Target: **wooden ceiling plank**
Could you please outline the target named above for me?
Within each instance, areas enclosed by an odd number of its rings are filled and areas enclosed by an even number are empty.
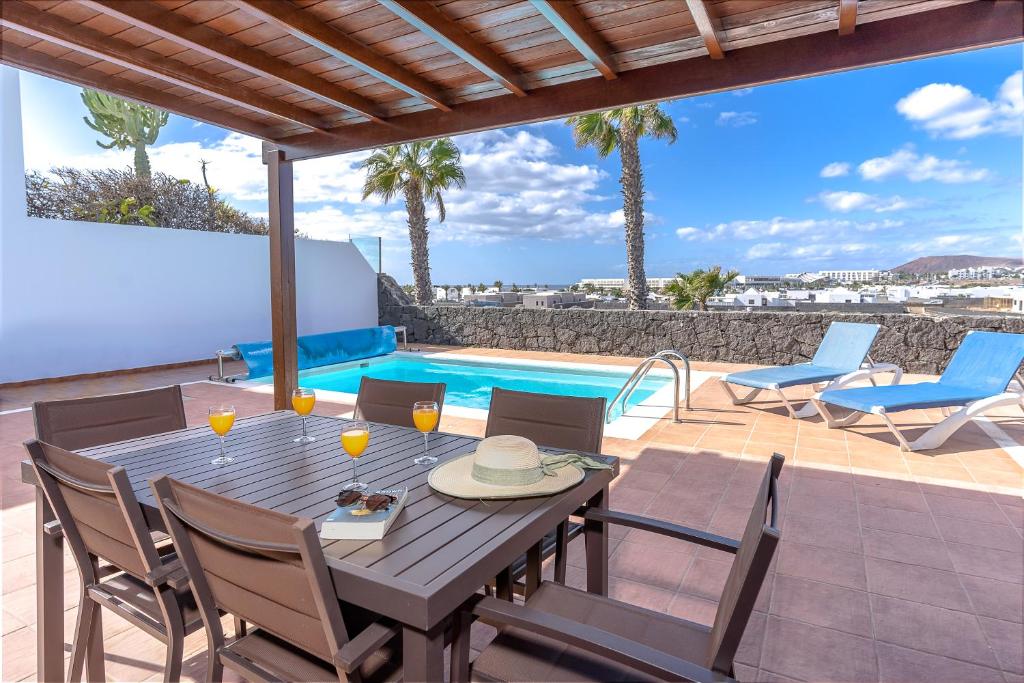
[[[21,0],[6,0],[0,24],[99,59],[104,60],[172,84],[182,86],[255,111],[273,115],[314,130],[325,130],[330,127],[320,116],[302,108],[240,87],[235,83],[170,60],[120,39],[111,37],[53,14],[41,11]]]
[[[354,112],[377,122],[385,117],[383,110],[375,103],[336,84],[327,81],[294,66],[285,61],[263,53],[204,25],[195,24],[152,3],[129,0],[79,0],[100,12],[134,24],[156,35],[243,70],[281,82],[318,99]]]
[[[414,0],[378,0],[382,5],[453,53],[461,58],[517,96],[525,96],[526,92],[522,84],[522,75],[488,47],[471,36],[468,31],[436,9],[431,4]]]
[[[438,109],[445,112],[451,111],[442,89],[403,67],[371,50],[342,32],[290,3],[279,0],[227,0],[234,5],[316,47],[336,58],[356,66],[395,87],[425,100]]]
[[[54,58],[42,52],[17,46],[5,40],[0,47],[0,62],[13,67],[80,86],[105,92],[166,110],[216,126],[266,140],[271,139],[279,133],[276,129],[255,122],[214,108],[195,105],[180,97],[124,79],[81,66],[67,60]]]
[[[704,42],[706,48],[711,59],[724,59],[724,52],[719,33],[719,22],[717,18],[703,0],[686,0],[686,3],[695,24]]]
[[[387,145],[547,120],[580,113],[753,86],[1000,45],[1022,42],[1019,26],[1024,22],[1024,5],[1016,2],[975,2],[862,25],[854,35],[841,37],[830,31],[729,51],[729,69],[709,60],[676,61],[622,72],[614,85],[596,77],[533,90],[527,99],[508,95],[467,102],[445,115],[434,110],[394,117],[385,124],[356,124],[336,130],[333,139],[315,132],[277,140],[274,144],[285,152],[288,159],[297,160],[362,150]]]
[[[839,35],[849,35],[855,32],[857,20],[858,0],[839,0]]]
[[[608,80],[616,78],[616,64],[610,48],[601,36],[592,28],[578,11],[573,3],[559,0],[530,0],[533,5],[562,35],[570,43]]]

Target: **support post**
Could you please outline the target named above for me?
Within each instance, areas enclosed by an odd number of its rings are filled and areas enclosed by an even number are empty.
[[[293,180],[292,162],[285,159],[284,153],[265,144],[263,155],[268,168],[269,200],[270,276],[274,393],[274,410],[289,409],[291,393],[297,385],[297,344]]]

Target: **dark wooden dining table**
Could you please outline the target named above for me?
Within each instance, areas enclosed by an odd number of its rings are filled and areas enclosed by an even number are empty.
[[[403,660],[406,681],[439,681],[443,679],[444,630],[450,616],[481,587],[538,544],[542,538],[581,506],[608,507],[608,485],[618,473],[618,458],[603,455],[611,470],[588,470],[580,484],[552,496],[490,501],[457,499],[435,492],[427,483],[428,468],[411,462],[423,452],[423,434],[413,429],[372,423],[370,444],[358,463],[359,479],[373,488],[409,487],[406,506],[383,541],[323,540],[322,545],[339,599],[390,617],[403,625]],[[334,498],[352,475],[352,461],[341,448],[338,438],[345,419],[310,415],[307,430],[317,441],[305,445],[292,442],[302,429],[295,413],[280,411],[238,420],[227,439],[227,450],[236,460],[220,467],[209,463],[218,451],[217,439],[208,427],[198,427],[86,449],[79,452],[125,468],[149,524],[156,530],[164,528],[147,482],[163,474],[239,500],[322,522],[335,507]],[[38,677],[47,681],[63,680],[63,540],[40,489],[36,488]],[[585,525],[588,591],[607,595],[607,525],[587,521]],[[430,434],[429,449],[442,462],[473,451],[479,438],[436,432]],[[36,485],[35,474],[26,461],[21,469],[24,482]]]

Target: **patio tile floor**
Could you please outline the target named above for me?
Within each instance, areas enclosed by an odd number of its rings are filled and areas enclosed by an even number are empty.
[[[782,542],[737,656],[736,676],[745,681],[998,681],[1024,683],[1024,654],[1021,650],[1024,594],[1024,470],[991,434],[1024,444],[1024,421],[1019,410],[1009,409],[963,429],[941,449],[930,453],[902,454],[889,434],[869,419],[845,431],[826,430],[817,420],[789,421],[780,404],[769,401],[732,407],[714,379],[694,390],[693,409],[679,426],[663,419],[637,441],[606,438],[605,451],[622,457],[622,474],[612,487],[612,508],[664,518],[738,538],[768,456],[773,450],[788,456],[780,483]],[[610,543],[612,596],[703,623],[710,623],[732,558],[726,554],[641,532],[615,529]],[[31,412],[0,413],[0,504],[3,510],[3,680],[33,679],[35,667],[35,607],[32,490],[19,482],[19,462],[25,457],[21,442],[33,435]],[[33,400],[113,392],[204,379],[213,369],[208,365],[0,389],[0,411],[29,405]],[[107,612],[104,623],[108,680],[159,680],[164,647]],[[209,404],[230,401],[243,416],[270,410],[273,398],[265,392],[197,382],[183,386],[188,422],[203,425]],[[458,353],[635,366],[636,359],[465,348]],[[198,632],[186,641],[184,679],[202,680],[205,664],[205,638]],[[586,580],[582,539],[570,544],[568,583],[582,588]],[[941,418],[936,410],[901,413],[897,424],[919,431]],[[445,416],[441,430],[481,435],[482,421]],[[76,611],[77,591],[67,592],[65,635],[69,639]],[[353,406],[321,400],[316,412],[344,416]],[[494,632],[483,627],[474,633],[474,647],[481,648]],[[694,363],[699,370],[733,371],[736,365]],[[68,557],[66,586],[76,586],[76,570]]]

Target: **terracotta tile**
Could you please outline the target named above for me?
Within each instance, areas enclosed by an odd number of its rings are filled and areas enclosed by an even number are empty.
[[[1024,560],[1019,552],[1009,552],[978,546],[973,546],[954,543],[947,543],[947,548],[951,559],[957,571],[961,573],[1018,583],[1024,583]]]
[[[1024,620],[1024,585],[986,578],[960,574],[959,578],[973,605],[975,612],[979,615],[1020,623]]]
[[[624,540],[616,548],[609,561],[609,570],[612,576],[651,585],[668,590],[675,591],[687,570],[694,552],[678,552],[656,549],[652,546],[634,543]]]
[[[779,574],[776,578],[771,601],[770,614],[871,638],[871,623],[868,596],[866,592]]]
[[[756,668],[760,661],[763,645],[767,615],[761,612],[753,612],[750,617],[733,662],[749,665]]]
[[[939,535],[930,513],[922,513],[863,505],[859,505],[860,523],[866,529],[876,529],[934,538],[938,539]]]
[[[793,479],[791,495],[807,495],[831,498],[835,500],[855,501],[854,488],[852,484],[852,477],[842,480],[798,476]]]
[[[687,593],[677,593],[668,608],[668,613],[674,616],[705,625],[712,626],[714,622],[718,605],[716,601],[707,600]]]
[[[835,499],[825,496],[815,496],[794,491],[789,497],[786,508],[788,514],[798,514],[817,519],[825,523],[844,524],[856,523],[857,518],[856,503],[851,500]]]
[[[1003,669],[1017,674],[1024,674],[1024,628],[1021,624],[983,617],[979,617],[982,629],[1000,664]]]
[[[3,656],[2,661],[2,680],[7,681],[20,680],[30,676],[34,676],[36,672],[36,633],[32,628],[24,627],[11,633],[4,635],[2,641]]]
[[[958,659],[990,667],[997,667],[998,663],[988,645],[974,615],[919,603],[871,594],[871,602],[876,640],[945,656],[955,652]]]
[[[829,583],[859,590],[866,590],[866,579],[864,565],[864,560],[862,556],[830,549],[810,546],[784,540],[780,544],[780,550],[777,568],[777,573]]]
[[[867,575],[868,591],[884,595],[966,612],[972,611],[972,607],[956,573],[923,566],[912,565],[869,557],[865,561]]]
[[[887,508],[917,512],[929,512],[929,508],[923,495],[918,490],[904,490],[878,485],[866,485],[859,482],[855,487],[858,502],[863,505],[870,505],[876,507]]]
[[[1021,548],[1024,543],[1024,539],[1019,532],[1010,526],[1002,524],[997,525],[951,517],[936,515],[934,519],[943,538],[947,541],[962,543],[970,545],[978,545],[1002,550],[1013,551]]]
[[[863,554],[860,528],[854,524],[822,524],[820,520],[796,513],[790,513],[785,516],[782,531],[783,538],[792,541],[807,545],[833,549],[856,554]]]
[[[678,587],[679,592],[690,594],[708,600],[717,602],[721,597],[732,563],[717,561],[701,558],[697,558],[692,564]]]
[[[933,514],[953,517],[997,524],[1005,523],[1006,519],[999,507],[990,500],[969,500],[964,498],[926,493],[925,497]]]
[[[869,639],[834,630],[768,615],[761,662],[762,669],[803,681],[877,681],[878,674],[873,642]]]
[[[875,644],[878,657],[881,683],[963,683],[967,681],[974,683],[1001,683],[1004,679],[998,670],[964,662],[942,656],[938,656],[885,643],[879,642]]]
[[[670,591],[665,590],[646,584],[612,577],[609,582],[609,596],[616,600],[660,612],[666,612],[675,594]]]
[[[865,555],[914,565],[918,565],[952,571],[953,565],[946,551],[946,547],[942,540],[865,528],[862,533]]]

